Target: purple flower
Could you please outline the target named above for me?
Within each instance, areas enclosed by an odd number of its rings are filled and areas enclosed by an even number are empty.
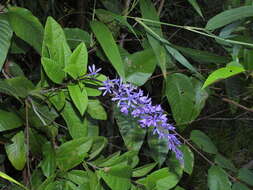
[[[138,120],[139,125],[144,128],[153,127],[153,134],[158,136],[161,139],[165,139],[167,142],[169,150],[173,151],[178,159],[182,162],[183,158],[182,152],[178,148],[181,144],[177,137],[172,131],[176,128],[168,123],[168,119],[161,106],[162,105],[152,105],[152,102],[148,95],[144,96],[144,92],[131,84],[127,83],[123,83],[122,79],[117,79],[109,80],[103,82],[103,87],[98,88],[104,91],[103,95],[109,93],[113,96],[112,101],[116,102],[119,109],[121,113],[125,114],[129,114]]]
[[[98,74],[98,72],[102,70],[101,68],[96,69],[95,65],[93,64],[92,66],[88,66],[89,73],[85,76],[94,76]]]

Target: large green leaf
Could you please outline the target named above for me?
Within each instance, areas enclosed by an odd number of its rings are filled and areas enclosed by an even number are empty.
[[[245,71],[245,70],[242,66],[228,65],[228,66],[221,68],[211,73],[206,80],[202,88],[202,89],[220,80],[222,80],[230,77],[241,73]]]
[[[99,101],[100,100],[89,100],[88,105],[87,111],[92,118],[99,120],[105,120],[107,119],[107,115],[105,110],[104,108]]]
[[[252,17],[253,15],[253,6],[242,6],[240,7],[224,11],[213,17],[209,20],[205,28],[209,30],[213,30],[224,26],[240,19],[242,19],[248,17]]]
[[[23,122],[21,118],[17,115],[15,113],[2,110],[0,110],[0,132],[3,131],[12,129],[17,128],[23,125]]]
[[[126,190],[130,189],[131,185],[131,181],[130,180],[132,173],[131,167],[129,166],[118,164],[120,165],[118,165],[103,169],[104,170],[99,170],[98,175],[102,177],[102,178],[111,189],[116,190]]]
[[[19,170],[23,170],[24,167],[26,162],[26,150],[25,137],[23,132],[22,131],[18,133],[11,139],[13,143],[5,145],[5,148],[8,158],[15,169]]]
[[[43,38],[43,27],[38,18],[34,16],[33,15],[30,11],[24,8],[18,7],[10,7],[8,13],[9,20],[15,34],[23,40],[25,41],[35,48],[38,53],[41,53],[42,42]]]
[[[208,186],[210,190],[231,190],[231,182],[229,181],[227,173],[221,168],[218,166],[212,166],[208,171]]]
[[[43,159],[40,165],[44,175],[47,177],[52,176],[50,175],[54,174],[56,167],[56,159],[55,155],[56,157],[55,151],[51,143],[49,142],[48,142],[43,145]]]
[[[190,139],[200,148],[204,151],[212,154],[217,154],[217,149],[216,147],[208,136],[204,133],[198,130],[193,130],[191,133]]]
[[[115,115],[116,120],[122,137],[123,137],[124,142],[128,150],[132,150],[139,151],[143,143],[144,139],[146,135],[146,130],[142,128],[138,125],[137,121],[132,118],[131,116],[127,116],[117,111]]]
[[[127,81],[138,86],[142,86],[148,79],[151,76],[155,69],[157,60],[156,57],[151,49],[147,49],[147,50],[140,51],[130,55],[126,56],[124,60],[126,77],[126,81]]]
[[[82,90],[78,84],[74,84],[76,85],[68,85],[68,89],[70,94],[70,96],[78,110],[79,110],[79,111],[82,116],[86,110],[86,109],[88,105],[88,98],[87,93],[85,88],[82,88]]]
[[[91,38],[88,32],[85,31],[79,28],[64,28],[64,32],[69,46],[70,46],[71,49],[75,49],[80,43],[86,43],[84,44],[88,47],[90,43],[91,39]]]
[[[67,43],[64,32],[62,28],[52,17],[48,17],[46,22],[44,36],[42,48],[42,57],[45,57],[53,60],[57,66],[57,72],[61,72],[61,76],[63,72],[64,74],[63,70],[69,62],[69,61],[71,55],[71,51]]]
[[[13,33],[9,23],[6,15],[2,13],[0,16],[0,50],[1,48],[0,55],[0,70],[1,70],[6,58],[10,45],[12,34]]]
[[[75,109],[73,105],[69,102],[67,100],[64,108],[61,113],[68,127],[69,132],[72,138],[76,138],[83,137],[87,136],[88,131],[87,130],[87,124],[88,126],[87,120],[83,117],[81,117]]]
[[[27,188],[23,185],[11,177],[4,173],[0,171],[0,177],[9,181],[10,182],[14,183],[22,188],[26,190],[28,190],[28,188]]]
[[[179,73],[173,74],[172,74],[167,77],[166,84],[166,95],[172,110],[173,116],[178,125],[186,126],[184,125],[190,123],[195,120],[200,113],[205,104],[205,100],[206,100],[208,96],[207,92],[201,89],[202,83],[197,80],[193,78],[190,78],[185,75]]]
[[[123,78],[125,78],[124,67],[119,51],[115,41],[110,31],[107,27],[107,26],[102,23],[97,21],[93,21],[92,23],[91,21],[91,28],[101,46],[108,59],[109,59],[113,66],[116,70],[119,75]]]
[[[163,46],[160,41],[150,34],[151,33],[147,31],[147,37],[151,47],[152,47],[153,50],[157,60],[158,64],[160,67],[165,78],[166,74],[166,67],[167,57],[165,48]],[[140,0],[140,8],[142,16],[145,19],[149,19],[160,22],[160,20],[154,5],[152,1],[150,0]],[[157,24],[153,25],[151,25],[149,26],[151,30],[161,37],[163,36],[161,26]]]
[[[88,156],[87,152],[89,151],[92,145],[92,140],[93,139],[84,137],[82,138],[78,138],[67,142],[61,145],[56,151],[56,163],[59,168],[63,171],[66,171],[80,164],[84,159],[84,158]]]
[[[68,73],[72,78],[76,79],[81,76],[82,76],[86,73],[87,69],[88,56],[87,49],[84,43],[81,43],[74,51],[71,56],[69,64],[65,67],[64,71]]]

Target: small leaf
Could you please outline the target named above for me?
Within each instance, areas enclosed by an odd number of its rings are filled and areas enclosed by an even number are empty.
[[[84,138],[78,138],[67,142],[61,145],[56,151],[56,163],[59,168],[63,171],[66,171],[80,164],[84,159],[84,158],[88,156],[87,152],[89,151],[92,145],[92,139],[83,137]]]
[[[209,20],[205,28],[208,30],[213,30],[224,26],[240,19],[246,18],[248,17],[252,17],[253,15],[253,6],[242,6],[240,7],[224,11],[213,17]]]
[[[217,154],[217,149],[216,147],[208,136],[202,132],[198,130],[193,130],[191,133],[190,139],[200,148],[204,151],[212,154]]]
[[[79,85],[77,84],[75,85],[68,85],[68,88],[71,98],[73,101],[75,105],[79,111],[81,115],[83,115],[88,105],[88,98],[87,93],[85,88],[81,89]]]
[[[241,170],[240,168],[238,175],[238,179],[242,180],[243,181],[252,186],[253,186],[253,180],[252,182],[253,176],[253,172],[250,170],[246,168],[242,168]]]
[[[71,56],[69,64],[65,67],[64,71],[68,73],[72,78],[76,79],[81,76],[82,76],[86,73],[87,69],[88,56],[87,49],[84,43],[81,43],[74,51]]]
[[[194,155],[188,146],[184,145],[183,144],[180,148],[183,154],[184,166],[184,171],[190,175],[192,174],[194,163]]]
[[[228,178],[227,174],[223,169],[218,166],[212,166],[208,171],[208,186],[210,190],[231,190],[231,183]]]
[[[136,168],[133,170],[133,174],[132,177],[141,177],[146,175],[153,169],[154,169],[157,164],[158,163],[149,163],[151,164],[147,164],[143,166]]]
[[[102,23],[97,21],[93,21],[92,23],[91,21],[91,28],[96,37],[100,44],[104,52],[121,78],[125,78],[125,76],[123,64],[118,48],[114,39],[113,38],[112,34],[108,28],[107,27],[107,26]]]
[[[8,158],[12,164],[15,168],[15,169],[19,170],[23,170],[24,167],[26,162],[26,147],[24,134],[22,131],[18,133],[11,139],[13,143],[5,145],[5,148]]]
[[[65,78],[65,74],[62,67],[58,64],[54,60],[43,57],[42,56],[41,62],[44,69],[48,77],[54,82],[58,84],[61,84],[64,78]]]
[[[241,73],[245,71],[246,70],[242,67],[231,65],[230,66],[224,67],[217,70],[211,73],[206,80],[202,88],[203,89],[208,86],[220,80],[222,80],[230,77]]]
[[[99,120],[107,120],[107,115],[104,108],[98,100],[89,100],[88,105],[87,111],[92,118]]]
[[[27,188],[23,185],[11,177],[4,173],[0,171],[0,177],[14,183],[22,188],[26,190],[28,190],[28,188]]]
[[[23,125],[23,123],[22,119],[15,114],[15,113],[2,110],[0,110],[0,132],[3,131],[12,129],[17,128]]]
[[[44,30],[42,25],[37,17],[33,16],[33,14],[28,10],[24,8],[18,7],[10,7],[8,13],[9,20],[15,34],[23,40],[35,48],[35,49],[40,55],[42,46],[43,34]]]

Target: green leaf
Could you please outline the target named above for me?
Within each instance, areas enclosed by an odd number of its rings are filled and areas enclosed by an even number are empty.
[[[246,18],[248,17],[252,17],[253,15],[253,6],[241,6],[241,7],[228,10],[224,11],[213,17],[209,20],[205,28],[208,30],[213,30],[224,26],[240,19]]]
[[[154,169],[157,164],[158,163],[149,163],[151,164],[147,164],[145,165],[134,169],[133,172],[132,177],[141,177],[146,175],[153,169]]]
[[[70,94],[70,96],[78,110],[79,110],[80,114],[83,115],[88,105],[88,98],[87,93],[85,88],[82,88],[82,90],[78,84],[74,84],[76,85],[68,85],[68,89]]]
[[[13,30],[18,37],[25,41],[33,47],[34,47],[36,51],[40,54],[41,52],[42,43],[43,39],[43,27],[38,18],[34,16],[33,15],[30,11],[24,8],[18,7],[10,7],[8,13],[9,20]]]
[[[11,139],[13,143],[5,145],[5,148],[8,158],[15,169],[19,170],[23,170],[24,167],[26,162],[26,150],[25,137],[23,132],[22,131],[18,133]]]
[[[74,51],[71,56],[69,64],[65,67],[64,71],[68,73],[72,78],[76,79],[81,76],[82,76],[86,73],[87,69],[88,56],[87,49],[84,43],[81,43]]]
[[[213,154],[217,154],[217,149],[216,147],[208,136],[204,133],[198,130],[192,130],[190,137],[191,140],[201,149],[206,152]]]
[[[98,173],[98,175],[102,177],[102,178],[111,189],[119,190],[126,190],[130,189],[131,185],[131,183],[130,179],[132,174],[131,167],[129,166],[119,164],[119,165],[114,166],[107,168],[102,169],[104,170],[99,170]]]
[[[235,182],[232,187],[232,190],[250,190],[247,186],[239,182]]]
[[[130,117],[132,116],[127,116],[119,112],[119,110],[116,111],[115,116],[120,132],[120,133],[123,138],[125,145],[126,146],[128,150],[132,150],[139,151],[143,143],[144,139],[146,135],[146,130],[142,128],[138,125],[137,121],[132,118]]]
[[[65,95],[63,91],[58,91],[53,94],[50,94],[49,97],[50,102],[53,104],[58,111],[63,110],[61,109],[65,106],[65,102],[66,98]]]
[[[65,74],[62,67],[57,62],[53,60],[48,58],[42,57],[41,60],[42,65],[47,75],[54,83],[61,84],[64,78],[65,78]]]
[[[225,67],[224,67],[217,70],[211,73],[206,80],[202,88],[203,89],[208,86],[220,80],[222,80],[230,77],[241,73],[245,71],[245,69],[241,66],[230,65]]]
[[[102,23],[97,21],[93,21],[92,23],[91,21],[91,28],[101,46],[104,52],[121,78],[125,78],[124,67],[119,51],[111,32],[110,31],[107,27],[107,26]]]
[[[42,48],[42,57],[48,58],[54,61],[57,66],[57,72],[61,72],[61,74],[57,74],[59,75],[63,75],[62,73],[64,73],[63,70],[69,62],[69,59],[71,55],[71,51],[67,43],[64,32],[62,28],[52,17],[48,17],[46,22],[44,36]],[[56,70],[51,71],[56,73]]]
[[[188,146],[184,145],[183,144],[180,148],[180,150],[181,150],[183,154],[184,166],[184,171],[190,175],[191,175],[193,170],[194,164],[194,155]]]
[[[158,135],[154,135],[152,130],[150,127],[148,130],[148,135],[147,140],[150,150],[149,154],[159,165],[160,167],[163,164],[167,157],[168,151],[167,141],[164,139],[159,139]]]
[[[101,104],[99,100],[89,100],[88,105],[87,111],[92,118],[99,120],[107,120],[107,116],[106,112],[104,108]]]
[[[160,42],[160,41],[150,34],[151,33],[147,31],[147,36],[149,43],[153,50],[157,60],[158,64],[160,67],[165,78],[166,74],[166,64],[167,60],[166,51],[165,49]],[[149,19],[160,22],[160,20],[154,5],[152,1],[151,3],[151,0],[140,0],[140,8],[142,16],[145,19]],[[161,25],[156,24],[154,25],[149,26],[151,30],[161,37],[163,36],[162,33]]]
[[[244,60],[243,64],[246,70],[251,70],[251,71],[253,70],[253,66],[252,61],[253,63],[253,51],[252,49],[248,50],[250,49],[244,49]]]
[[[50,142],[46,142],[43,146],[43,159],[40,165],[44,175],[47,177],[51,176],[55,172],[56,168],[56,159],[55,155],[56,157],[55,151],[51,143]]]
[[[28,190],[28,188],[27,188],[23,185],[11,177],[4,173],[0,171],[0,177],[9,181],[16,184],[17,185],[26,190]]]
[[[72,104],[69,102],[67,100],[64,108],[61,113],[68,127],[69,132],[72,138],[76,138],[83,137],[87,136],[88,131],[87,130],[87,124],[88,126],[87,120],[79,115]]]
[[[231,171],[236,172],[237,169],[235,167],[231,160],[230,160],[226,158],[220,154],[217,154],[215,158],[215,163],[217,163],[220,167],[231,170]]]
[[[88,32],[85,31],[79,28],[64,28],[64,32],[69,46],[70,46],[71,49],[75,49],[80,43],[85,43],[86,46],[89,46],[91,39],[91,38]]]
[[[3,131],[12,129],[17,128],[23,125],[23,122],[21,118],[17,115],[15,113],[2,110],[0,110],[0,132]]]
[[[208,171],[208,186],[210,190],[231,190],[231,183],[228,178],[227,174],[223,169],[218,166],[212,166]]]
[[[89,182],[88,173],[86,171],[80,170],[72,170],[68,172],[63,174],[63,176],[60,176],[68,180],[73,182],[78,185],[85,184],[83,183],[87,183]]]
[[[105,137],[99,136],[95,137],[93,137],[93,143],[91,149],[89,153],[89,160],[91,160],[97,156],[106,146],[108,142],[108,141]]]
[[[148,79],[151,76],[155,69],[157,60],[152,50],[150,49],[145,49],[147,50],[140,51],[125,57],[124,61],[125,65],[126,81],[127,81],[134,84],[138,86],[142,86]]]
[[[199,6],[196,0],[188,0],[188,1],[193,7],[200,16],[203,17],[203,15]]]
[[[4,63],[9,49],[12,36],[13,32],[12,33],[12,29],[8,21],[6,14],[1,13],[0,18],[0,42],[1,40],[0,47],[1,51],[0,52],[0,72],[2,68],[2,67]]]
[[[253,186],[253,180],[252,182],[253,176],[253,172],[250,170],[246,168],[241,168],[239,171],[238,175],[238,179],[242,180],[243,181],[252,186]]]
[[[69,141],[61,145],[56,151],[56,163],[60,170],[65,171],[66,171],[80,164],[84,159],[84,158],[88,156],[87,152],[89,151],[92,145],[92,139],[84,137],[82,138],[80,138]]]

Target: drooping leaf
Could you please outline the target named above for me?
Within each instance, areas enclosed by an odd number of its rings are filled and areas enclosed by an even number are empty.
[[[231,190],[231,182],[229,181],[227,173],[221,168],[218,166],[212,166],[208,171],[208,186],[210,190]]]
[[[193,171],[194,161],[194,155],[188,146],[184,145],[183,144],[180,148],[180,150],[181,150],[183,154],[184,166],[184,171],[190,175],[191,175],[192,171]]]
[[[121,134],[123,138],[125,144],[128,149],[128,150],[132,150],[139,151],[143,143],[144,139],[146,135],[146,130],[141,128],[140,127],[137,122],[137,121],[132,118],[129,116],[124,115],[118,111],[117,111],[115,115],[116,120]]]
[[[241,73],[245,71],[245,69],[241,66],[230,65],[225,67],[224,67],[217,70],[211,73],[206,80],[202,88],[203,89],[208,86],[220,80],[222,80],[230,77]]]
[[[216,147],[208,136],[204,133],[198,130],[193,130],[191,133],[190,139],[201,149],[206,152],[213,154],[217,154],[217,149]]]
[[[81,163],[84,159],[84,158],[88,156],[87,152],[89,151],[92,145],[92,139],[84,137],[80,138],[78,138],[67,142],[61,145],[56,151],[56,164],[62,171],[66,171],[76,166]]]
[[[114,39],[113,38],[112,34],[108,28],[102,23],[97,21],[93,21],[92,23],[91,21],[91,28],[101,46],[108,59],[109,59],[113,66],[116,70],[120,77],[125,78],[124,68],[123,64],[118,48]]]
[[[75,49],[80,43],[86,43],[84,44],[88,47],[90,43],[91,39],[89,33],[79,28],[64,28],[64,32],[69,46],[70,46],[71,49]]]
[[[0,16],[0,42],[1,40],[0,47],[1,51],[0,52],[0,72],[4,63],[9,49],[12,36],[12,29],[8,21],[7,15],[6,15],[2,13]]]
[[[76,138],[83,137],[87,136],[88,131],[87,130],[87,126],[88,124],[86,119],[80,116],[76,110],[75,111],[74,104],[73,106],[70,102],[66,101],[64,108],[61,113],[68,127],[68,130],[72,138]]]
[[[27,188],[23,185],[11,177],[4,173],[0,171],[0,177],[9,181],[16,184],[22,188],[26,190],[28,190],[28,188]]]
[[[51,143],[49,142],[48,142],[43,145],[43,159],[40,165],[44,175],[47,177],[52,176],[50,175],[54,174],[56,167],[56,159],[55,155],[56,156],[54,148],[53,148]]]
[[[196,0],[188,0],[188,1],[193,7],[200,16],[203,17],[203,15],[199,6]]]
[[[87,93],[85,88],[82,88],[82,90],[78,84],[74,84],[76,85],[68,85],[68,88],[71,98],[73,101],[75,105],[79,111],[82,116],[86,110],[86,109],[88,105],[88,98]]]
[[[98,100],[89,100],[88,104],[87,111],[92,118],[100,120],[105,120],[107,119],[107,115],[105,110],[104,108]]]
[[[111,189],[114,189],[129,190],[131,186],[131,182],[130,180],[132,173],[131,167],[129,166],[119,164],[119,165],[114,166],[106,168],[103,169],[105,170],[100,170],[98,171],[98,175],[102,177],[102,178]]]
[[[213,30],[224,26],[240,19],[246,18],[248,17],[252,17],[253,15],[253,6],[242,6],[240,7],[224,11],[213,17],[209,20],[205,28],[209,30]]]
[[[16,114],[15,113],[2,110],[0,110],[0,132],[3,131],[12,129],[17,128],[23,125],[23,122],[21,118]]]
[[[14,167],[14,168],[18,170],[22,170],[24,168],[26,161],[26,151],[25,137],[23,132],[22,131],[18,133],[11,139],[13,143],[5,145],[5,148],[8,158]]]
[[[71,56],[69,64],[65,67],[64,71],[68,73],[72,78],[76,79],[81,76],[82,76],[86,73],[87,69],[88,56],[87,49],[84,43],[81,43],[74,51]]]
[[[10,7],[8,13],[9,20],[13,30],[18,37],[25,41],[33,47],[34,47],[36,51],[40,54],[41,52],[42,43],[43,39],[43,27],[38,18],[33,15],[30,11],[24,8],[18,7]]]
[[[147,31],[147,36],[149,43],[153,50],[157,60],[158,64],[160,67],[165,78],[166,74],[166,67],[167,57],[165,48],[163,46],[160,41],[150,34],[151,33]],[[152,0],[140,0],[140,8],[142,16],[145,19],[149,19],[160,22],[160,20],[154,5],[151,1]],[[158,24],[154,24],[156,25],[151,25],[149,26],[151,30],[161,37],[163,36],[161,26]]]

